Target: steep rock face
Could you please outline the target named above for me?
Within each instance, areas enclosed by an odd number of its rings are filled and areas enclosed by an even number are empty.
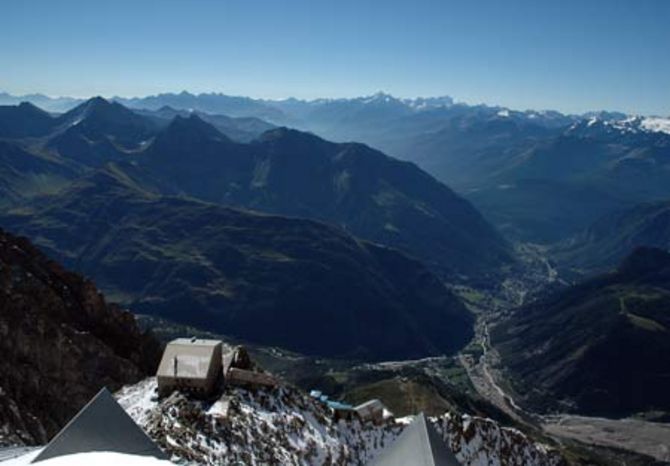
[[[135,382],[154,370],[160,347],[153,338],[140,332],[131,314],[107,303],[92,283],[52,262],[24,239],[15,237],[0,230],[0,363],[0,443],[44,443],[104,385],[114,390],[125,384]]]

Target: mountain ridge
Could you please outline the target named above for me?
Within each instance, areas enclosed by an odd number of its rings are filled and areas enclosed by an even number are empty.
[[[471,339],[473,318],[456,297],[420,263],[388,248],[359,240],[340,229],[310,220],[286,218],[232,209],[184,198],[172,198],[135,190],[113,173],[99,171],[64,194],[38,200],[31,208],[0,216],[1,223],[30,236],[59,259],[94,278],[107,293],[136,312],[154,314],[180,322],[221,331],[264,344],[271,344],[314,354],[371,358],[418,357],[456,351]]]
[[[616,271],[598,276],[554,293],[519,309],[506,321],[493,328],[491,335],[493,345],[501,353],[503,364],[513,377],[512,384],[525,402],[542,411],[558,409],[598,416],[626,416],[641,412],[670,412],[667,396],[670,381],[667,377],[670,365],[667,355],[670,350],[670,316],[668,312],[670,301],[670,252],[651,248],[638,248],[625,259]],[[611,361],[616,361],[616,369],[611,368]]]

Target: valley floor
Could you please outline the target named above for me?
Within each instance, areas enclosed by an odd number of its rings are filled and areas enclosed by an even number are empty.
[[[633,419],[620,419],[616,420],[573,415],[559,414],[561,415],[543,416],[542,428],[547,434],[558,437],[574,439],[583,442],[599,445],[630,450],[653,457],[659,461],[670,462],[670,424],[657,423]]]
[[[651,457],[659,461],[670,461],[670,424],[653,422],[630,418],[620,419],[610,419],[567,414],[541,415],[529,411],[521,407],[504,387],[505,383],[503,374],[496,368],[500,366],[498,353],[490,345],[488,329],[489,325],[485,317],[479,317],[475,340],[481,349],[481,355],[478,359],[468,354],[462,354],[460,359],[472,383],[479,394],[519,422],[561,443],[567,438],[581,443],[626,450]]]

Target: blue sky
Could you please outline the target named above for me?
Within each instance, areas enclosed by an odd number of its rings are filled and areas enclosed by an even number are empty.
[[[49,1],[28,0],[0,2],[0,89],[17,94],[40,92],[52,95],[90,96],[95,94],[131,96],[173,91],[216,92],[267,98],[297,97],[306,98],[367,95],[382,90],[402,97],[450,95],[460,101],[503,105],[515,108],[549,108],[572,112],[599,109],[621,110],[638,113],[670,115],[670,0],[587,0],[393,1],[246,0],[78,1],[71,0]]]

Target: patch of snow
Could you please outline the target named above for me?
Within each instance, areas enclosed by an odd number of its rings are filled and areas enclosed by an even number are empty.
[[[38,448],[28,453],[22,453],[18,456],[1,456],[0,463],[4,466],[23,466],[31,464],[32,460],[42,451],[42,448]]]
[[[398,423],[401,424],[406,425],[410,424],[412,422],[414,418],[414,416],[410,415],[411,416],[406,416],[397,418],[395,419],[397,424]]]
[[[83,116],[78,118],[75,121],[70,124],[70,127],[73,127],[79,124],[83,120]]]
[[[153,457],[147,456],[130,455],[110,452],[89,452],[53,458],[41,461],[37,464],[43,466],[129,466],[169,466],[175,464],[165,460],[159,460]],[[33,453],[2,463],[3,466],[28,466],[37,453]]]
[[[505,118],[508,118],[510,115],[510,113],[508,109],[504,109],[497,112],[497,116]]]
[[[135,385],[123,387],[115,396],[118,402],[138,424],[142,425],[147,422],[147,418],[158,406],[156,377],[151,377],[142,381]]]
[[[230,400],[222,397],[222,398],[216,401],[207,411],[208,415],[212,416],[227,417],[230,403]]]
[[[646,117],[641,121],[640,126],[648,131],[655,132],[660,132],[670,134],[670,118],[654,117]]]

